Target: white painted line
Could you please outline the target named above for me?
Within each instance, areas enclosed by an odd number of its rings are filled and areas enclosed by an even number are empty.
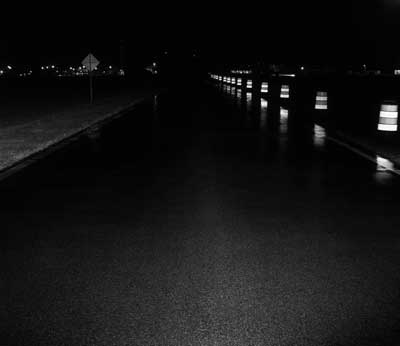
[[[397,175],[400,176],[400,170],[395,169],[387,166],[388,165],[382,165],[377,161],[376,157],[371,156],[354,147],[349,144],[337,139],[330,136],[326,136],[326,140],[327,139],[337,144],[346,148],[347,149],[372,162],[380,167]],[[386,160],[390,162],[392,161],[388,160]]]

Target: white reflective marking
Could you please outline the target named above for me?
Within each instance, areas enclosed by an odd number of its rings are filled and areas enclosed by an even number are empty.
[[[379,117],[378,128],[379,131],[381,131],[396,132],[398,128],[397,124],[398,112],[398,105],[394,104],[389,101],[389,102],[381,105],[381,109]]]
[[[396,125],[390,125],[382,124],[378,124],[378,130],[383,131],[393,132],[397,131],[398,126]]]
[[[267,82],[263,82],[261,88],[261,92],[264,93],[268,93],[268,84]]]
[[[281,88],[281,92],[280,97],[283,98],[289,98],[289,96],[290,90],[288,85],[282,85]]]
[[[398,113],[397,112],[389,111],[381,111],[380,114],[381,119],[382,117],[389,118],[396,118],[398,117]]]
[[[328,108],[328,93],[323,91],[318,91],[316,95],[316,98],[315,109],[320,110],[327,110]]]
[[[326,138],[326,139],[331,141],[337,144],[338,145],[342,146],[351,151],[372,162],[376,164],[377,164],[377,162],[376,157],[372,157],[359,150],[348,144],[340,140],[327,135]],[[389,171],[399,176],[400,176],[400,171],[396,169],[385,168]]]

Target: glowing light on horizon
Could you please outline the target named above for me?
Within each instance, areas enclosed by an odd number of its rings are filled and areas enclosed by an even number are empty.
[[[251,70],[232,70],[231,73],[234,74],[251,74]]]

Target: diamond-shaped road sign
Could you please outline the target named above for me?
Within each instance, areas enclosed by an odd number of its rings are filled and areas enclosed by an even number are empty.
[[[82,62],[82,64],[87,70],[91,72],[92,71],[96,68],[99,63],[99,61],[90,53]]]

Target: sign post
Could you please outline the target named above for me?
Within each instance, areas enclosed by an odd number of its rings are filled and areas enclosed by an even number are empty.
[[[93,102],[93,69],[94,71],[99,63],[99,61],[93,56],[94,55],[90,53],[82,62],[82,64],[88,71],[89,78],[90,96],[90,104],[94,103]]]

